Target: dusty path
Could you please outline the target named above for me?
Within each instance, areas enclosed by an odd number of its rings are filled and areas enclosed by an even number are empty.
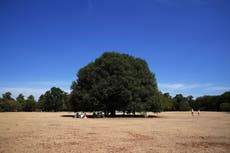
[[[61,115],[72,114],[67,112],[57,113],[23,113],[0,113],[0,153],[33,153],[63,153],[80,152],[84,153],[101,152],[122,152],[127,153],[131,152],[176,153],[199,153],[230,153],[230,113],[210,112],[202,112],[199,118],[196,113],[193,118],[189,112],[168,112],[160,113],[157,118],[127,118],[87,119],[76,119],[69,117],[61,117]]]

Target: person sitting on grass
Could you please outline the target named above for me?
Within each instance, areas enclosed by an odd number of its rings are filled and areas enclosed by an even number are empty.
[[[84,112],[83,118],[87,118],[86,112],[85,114]]]
[[[81,118],[85,117],[83,116],[85,115],[81,112],[82,113],[78,116]]]
[[[79,118],[79,114],[78,111],[75,115],[75,118]]]

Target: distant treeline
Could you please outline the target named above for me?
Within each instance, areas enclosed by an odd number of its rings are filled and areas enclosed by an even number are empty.
[[[4,93],[0,99],[0,112],[16,112],[23,111],[27,112],[38,111],[48,111],[46,112],[53,111],[51,112],[63,111],[72,110],[68,105],[69,100],[68,99],[68,94],[59,88],[54,87],[52,88],[44,94],[40,96],[38,101],[36,101],[33,95],[28,96],[27,100],[23,94],[19,94],[17,98],[16,99],[12,98],[11,93],[9,92]]]
[[[24,111],[28,112],[35,111],[45,111],[49,112],[62,111],[73,111],[76,109],[72,107],[72,102],[69,94],[63,91],[59,88],[54,87],[45,93],[46,94],[41,95],[38,101],[36,101],[33,95],[28,96],[25,100],[24,94],[19,94],[16,99],[12,98],[10,91],[5,93],[0,98],[0,112],[15,112]],[[196,110],[209,111],[230,111],[230,92],[226,92],[220,95],[214,96],[207,95],[205,96],[199,97],[195,99],[191,96],[184,97],[182,94],[178,94],[174,97],[170,96],[169,93],[163,93],[159,92],[159,98],[163,108],[163,111],[187,111],[192,109]]]
[[[206,95],[201,97],[198,97],[194,100],[192,96],[189,96],[185,97],[181,94],[178,94],[174,97],[172,97],[168,94],[170,93],[160,93],[160,101],[162,102],[164,111],[184,111],[192,109],[206,111],[230,111],[230,92],[226,92],[222,94],[215,96]]]

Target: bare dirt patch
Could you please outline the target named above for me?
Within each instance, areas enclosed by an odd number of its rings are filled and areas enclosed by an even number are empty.
[[[229,153],[230,147],[230,113],[212,112],[202,112],[200,116],[191,116],[190,112],[166,112],[158,114],[158,117],[150,118],[104,118],[94,119],[90,118],[86,119],[77,119],[70,117],[60,117],[64,115],[73,115],[73,113],[61,112],[63,113],[27,113],[20,112],[16,113],[0,113],[0,153],[27,153],[31,152],[40,153],[68,153],[111,152],[122,152],[127,153],[132,152],[177,153],[190,153],[194,152],[209,153]]]

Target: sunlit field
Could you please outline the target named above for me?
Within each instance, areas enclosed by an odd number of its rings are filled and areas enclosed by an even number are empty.
[[[97,118],[77,119],[70,117],[62,117],[62,115],[73,115],[73,113],[63,112],[56,113],[34,112],[30,113],[18,112],[14,112],[10,113],[0,113],[0,153],[13,153],[17,152],[22,153],[50,153],[91,152],[122,152],[126,153],[130,152],[169,153],[176,153],[180,152],[187,153],[192,153],[196,152],[205,153],[230,153],[230,113],[214,112],[201,112],[200,116],[197,115],[191,116],[190,112],[164,112],[159,114],[152,118]]]

